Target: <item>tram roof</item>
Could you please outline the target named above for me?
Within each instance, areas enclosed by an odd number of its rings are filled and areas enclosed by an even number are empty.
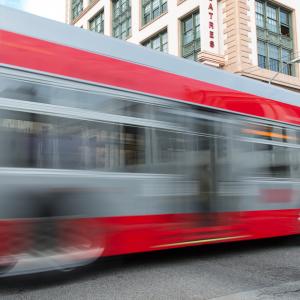
[[[0,30],[4,30],[63,45],[82,50],[126,61],[194,79],[211,84],[239,91],[293,105],[299,106],[300,102],[300,94],[286,89],[271,85],[252,79],[247,78],[222,70],[211,67],[171,55],[118,39],[82,29],[77,27],[54,21],[0,5]]]

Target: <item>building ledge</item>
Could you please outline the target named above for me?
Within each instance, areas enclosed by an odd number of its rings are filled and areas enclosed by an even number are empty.
[[[236,72],[235,73],[248,77],[262,81],[266,82],[270,82],[271,79],[271,84],[279,86],[285,88],[290,89],[297,92],[300,92],[300,78],[298,77],[288,75],[261,68],[257,66],[253,66],[253,69],[249,68],[249,70],[245,69],[246,70],[240,70]]]
[[[218,68],[222,68],[225,64],[225,60],[224,55],[221,55],[213,53],[206,51],[201,51],[198,55],[198,62],[200,62],[204,64]]]

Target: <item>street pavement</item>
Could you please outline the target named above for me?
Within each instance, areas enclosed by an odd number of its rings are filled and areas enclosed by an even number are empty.
[[[64,273],[58,272],[13,278],[0,279],[0,299],[125,299],[215,299],[219,300],[252,299],[300,299],[300,236],[295,237],[281,238],[265,240],[204,246],[117,257],[102,260],[82,269]]]

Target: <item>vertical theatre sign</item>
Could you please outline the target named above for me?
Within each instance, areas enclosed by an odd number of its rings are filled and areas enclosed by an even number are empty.
[[[224,66],[225,62],[223,54],[218,52],[224,50],[219,48],[219,27],[218,20],[219,18],[221,25],[223,21],[222,16],[222,10],[224,5],[221,1],[215,0],[200,0],[200,20],[201,24],[200,29],[202,38],[201,41],[201,51],[198,56],[198,61],[203,63],[209,65],[216,67],[220,67]]]
[[[215,48],[215,27],[214,16],[216,12],[215,2],[213,0],[209,0],[208,12],[209,16],[209,22],[208,26],[209,30],[209,44],[210,48]]]

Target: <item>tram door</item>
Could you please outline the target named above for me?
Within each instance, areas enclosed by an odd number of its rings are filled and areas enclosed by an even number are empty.
[[[198,167],[199,169],[199,194],[201,205],[200,209],[202,213],[211,213],[213,208],[213,203],[215,187],[215,173],[214,150],[215,145],[214,144],[214,138],[210,137],[201,138],[200,145],[200,154],[202,158]]]
[[[211,226],[215,225],[216,221],[213,215],[215,208],[216,186],[216,176],[217,172],[216,167],[216,159],[215,155],[216,149],[216,142],[215,131],[216,122],[211,120],[207,120],[204,115],[203,119],[198,120],[197,131],[201,134],[197,137],[198,141],[198,145],[193,166],[193,176],[197,183],[198,187],[198,193],[196,201],[198,204],[196,209],[199,214],[200,226]]]
[[[215,126],[216,134],[214,152],[215,183],[215,195],[213,203],[214,209],[217,212],[229,212],[238,211],[240,206],[240,198],[239,193],[241,185],[239,181],[238,170],[240,168],[239,163],[237,163],[239,156],[239,151],[235,139],[235,132],[238,124],[220,123]],[[227,222],[231,222],[228,219]]]
[[[200,143],[202,150],[200,150],[200,155],[204,158],[200,160],[199,169],[199,188],[200,192],[199,194],[201,205],[201,215],[205,226],[213,226],[220,225],[224,222],[216,216],[218,216],[217,212],[224,210],[222,198],[224,192],[223,187],[225,181],[230,180],[231,168],[231,158],[232,154],[231,147],[231,139],[229,139],[231,132],[230,126],[228,126],[224,123],[219,121],[210,121],[206,130],[209,134],[209,135],[200,139]],[[205,153],[206,151],[206,155],[202,155]]]

